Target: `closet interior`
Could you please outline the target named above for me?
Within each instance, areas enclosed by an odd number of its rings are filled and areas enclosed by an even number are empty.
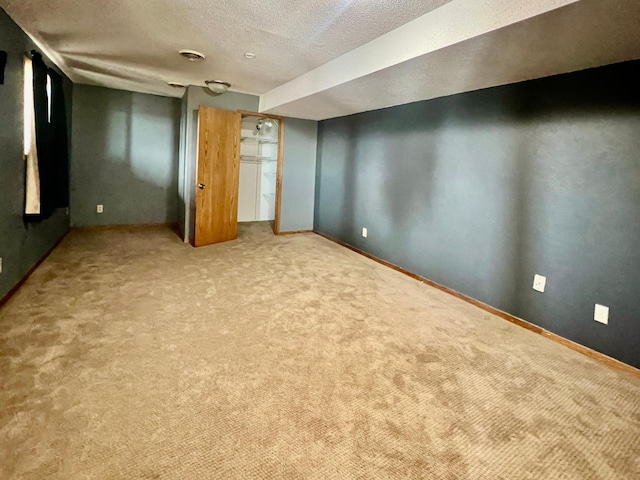
[[[238,204],[238,222],[265,221],[274,221],[276,213],[277,166],[279,151],[279,135],[280,123],[278,119],[248,114],[243,114],[241,125],[240,162]]]

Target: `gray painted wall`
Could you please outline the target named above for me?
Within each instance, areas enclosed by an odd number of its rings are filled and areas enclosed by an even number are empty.
[[[25,165],[23,154],[23,73],[22,54],[33,49],[39,50],[21,29],[0,8],[0,49],[8,52],[8,60],[5,72],[5,82],[0,87],[0,257],[2,257],[3,269],[0,275],[0,299],[21,280],[21,279],[55,244],[69,229],[69,219],[65,209],[56,210],[51,218],[36,224],[23,224]],[[65,77],[65,98],[67,105],[67,119],[71,118],[72,83]],[[48,66],[54,66],[50,60],[45,59]]]
[[[203,87],[190,85],[187,89],[188,108],[193,111],[197,111],[199,106],[202,105],[233,111],[240,110],[257,111],[259,104],[259,96],[233,92],[228,92],[222,95],[215,96],[207,89]]]
[[[180,102],[181,106],[180,123],[179,155],[178,159],[177,212],[177,217],[178,227],[181,237],[185,239],[185,189],[185,161],[187,153],[187,131],[188,125],[187,118],[188,96],[185,92]]]
[[[314,121],[289,118],[285,120],[285,133],[283,167],[283,178],[280,232],[307,230],[313,230],[315,193],[315,181],[317,142],[317,131],[318,123]]]
[[[320,124],[317,173],[315,226],[318,230],[407,269],[536,324],[569,339],[640,368],[640,247],[640,89],[640,61],[628,63],[324,121]],[[611,307],[608,327],[592,319],[595,302]],[[531,289],[534,273],[547,276],[547,290],[543,295]],[[368,239],[360,236],[362,226],[369,227]]]
[[[178,219],[177,179],[180,115],[180,100],[171,98],[84,85],[75,85],[73,98],[74,106],[73,119],[74,137],[71,170],[71,218],[73,226],[151,223],[175,223]],[[104,204],[104,214],[96,213],[96,204]]]

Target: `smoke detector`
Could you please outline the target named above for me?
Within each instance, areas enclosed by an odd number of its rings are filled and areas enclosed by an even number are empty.
[[[190,61],[193,62],[201,61],[205,59],[205,55],[201,53],[194,50],[182,49],[184,50],[179,50],[179,54]]]

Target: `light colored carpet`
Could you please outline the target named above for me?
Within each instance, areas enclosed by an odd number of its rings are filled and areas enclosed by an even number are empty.
[[[640,479],[640,380],[607,367],[312,234],[275,238],[264,224],[243,225],[238,241],[199,249],[186,246],[168,229],[154,228],[73,231],[0,312],[0,478],[5,479],[491,479]]]

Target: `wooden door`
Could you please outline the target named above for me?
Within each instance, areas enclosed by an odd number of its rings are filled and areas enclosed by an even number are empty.
[[[200,106],[198,114],[198,156],[196,182],[194,247],[232,240],[237,238],[238,190],[239,176],[240,129],[241,117],[240,113]]]

